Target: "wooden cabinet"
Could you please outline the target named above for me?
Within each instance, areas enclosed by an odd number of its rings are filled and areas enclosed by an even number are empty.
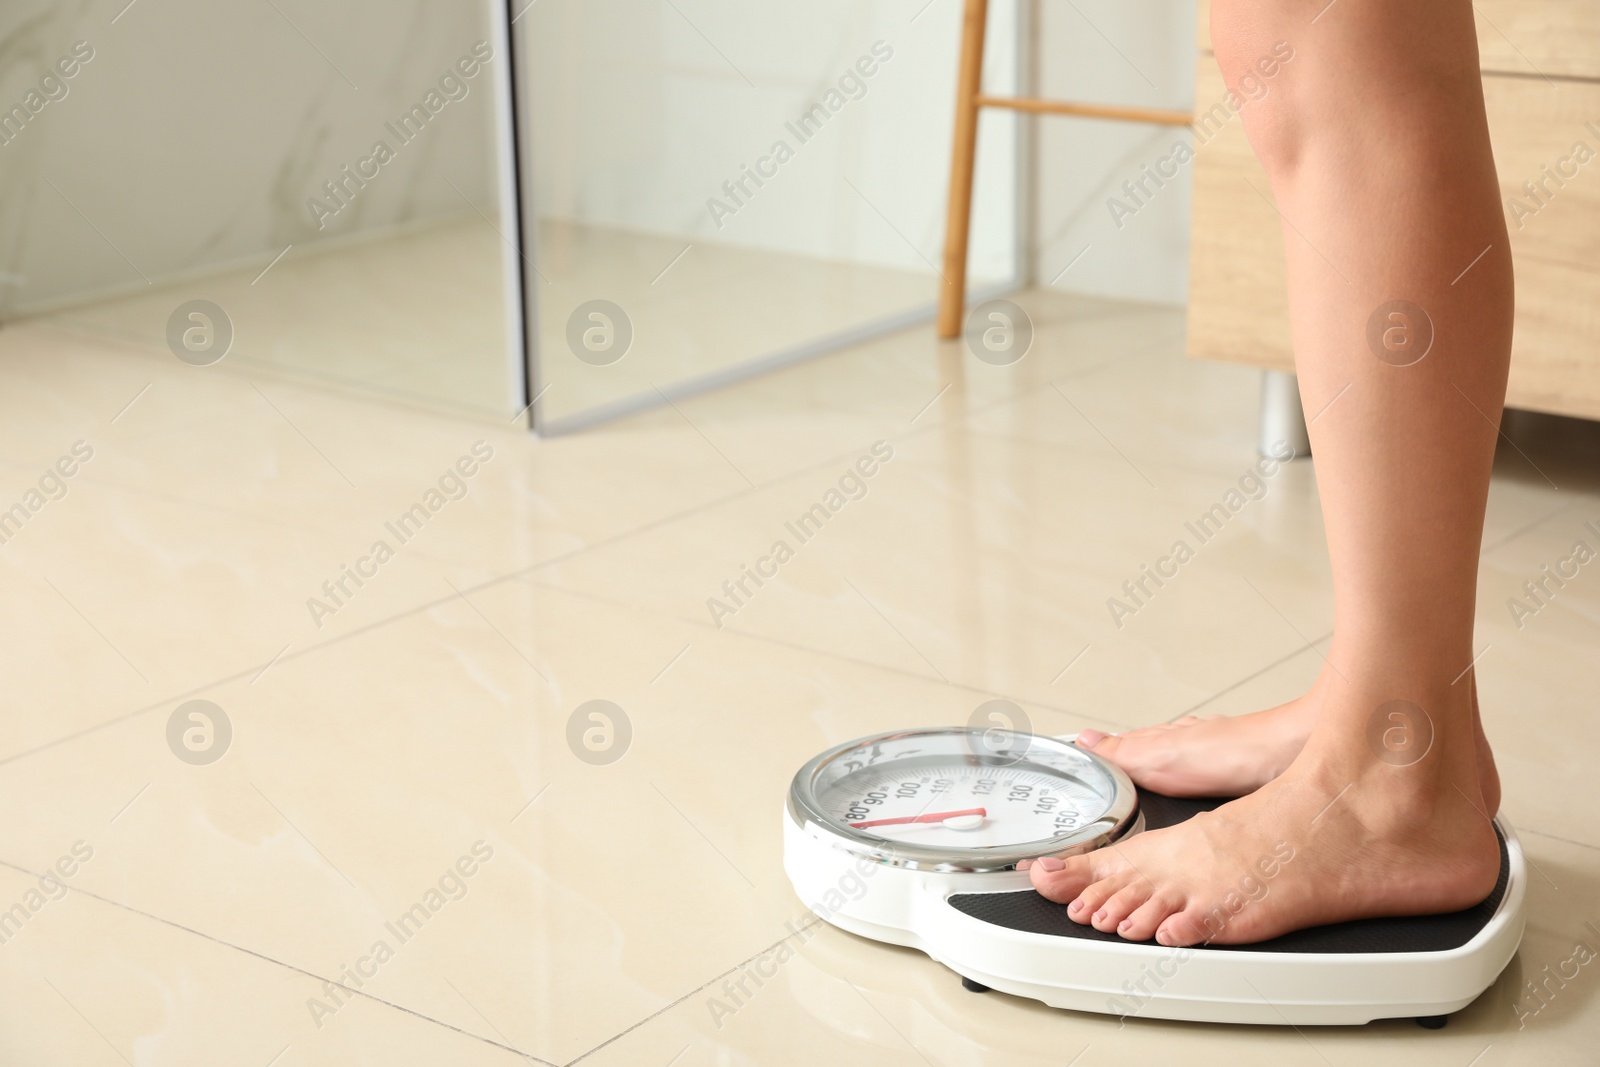
[[[1600,419],[1600,4],[1593,0],[1478,0],[1476,6],[1488,118],[1515,263],[1517,309],[1507,406]],[[1269,201],[1270,187],[1236,120],[1200,146],[1195,157],[1188,350],[1192,356],[1292,371],[1280,221]],[[1224,84],[1209,49],[1206,1],[1201,0],[1196,102],[1208,106],[1223,96]],[[1541,206],[1523,187],[1557,166],[1572,174]],[[1579,165],[1574,149],[1581,141],[1592,158]]]

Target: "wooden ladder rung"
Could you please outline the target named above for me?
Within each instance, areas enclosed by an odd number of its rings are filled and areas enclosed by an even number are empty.
[[[1188,111],[1096,104],[1087,104],[1028,97],[1007,97],[979,96],[976,101],[978,106],[1039,113],[1045,113],[1176,126],[1190,126],[1194,116]]]
[[[986,96],[981,91],[985,32],[989,0],[963,0],[962,33],[957,73],[955,118],[951,146],[951,167],[947,198],[945,243],[936,329],[941,338],[954,338],[961,334],[965,312],[968,253],[978,120],[982,107],[1182,127],[1193,126],[1190,112],[1166,109],[1078,103],[1031,97]]]

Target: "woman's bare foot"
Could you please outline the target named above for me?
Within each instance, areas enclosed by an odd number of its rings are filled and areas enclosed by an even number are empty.
[[[1137,785],[1171,797],[1238,797],[1256,790],[1280,775],[1300,752],[1316,719],[1316,689],[1301,698],[1271,709],[1238,716],[1188,717],[1111,736],[1092,730],[1079,731],[1076,743],[1122,767]]]
[[[1179,797],[1238,797],[1257,790],[1280,775],[1300,753],[1315,723],[1327,682],[1321,677],[1306,695],[1274,708],[1238,716],[1183,717],[1174,721],[1110,736],[1094,730],[1079,731],[1077,744],[1119,765],[1139,786],[1164,795]],[[1491,750],[1481,724],[1474,677],[1462,681],[1469,685],[1478,756],[1477,772],[1487,813],[1497,813],[1500,800],[1500,786]]]
[[[1478,778],[1477,742],[1468,731],[1432,738],[1425,755],[1404,763],[1383,757],[1371,748],[1366,709],[1383,703],[1368,699],[1329,710],[1288,770],[1253,793],[1179,825],[1142,834],[1120,844],[1066,860],[1043,859],[1031,865],[1032,883],[1043,896],[1068,905],[1069,918],[1135,940],[1155,939],[1165,945],[1250,943],[1311,926],[1367,917],[1441,913],[1472,906],[1489,893],[1498,877],[1499,851]],[[1463,705],[1454,716],[1435,718],[1467,724],[1470,708]],[[1467,702],[1466,694],[1441,694],[1435,708],[1453,698]]]

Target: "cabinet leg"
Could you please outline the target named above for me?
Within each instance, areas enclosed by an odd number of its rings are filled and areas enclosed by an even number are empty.
[[[1285,446],[1292,449],[1295,458],[1308,457],[1311,451],[1307,425],[1299,394],[1296,374],[1279,371],[1268,370],[1263,372],[1258,449],[1262,455],[1281,455]]]

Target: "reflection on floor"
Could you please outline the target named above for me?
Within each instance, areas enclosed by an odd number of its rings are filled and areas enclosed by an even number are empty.
[[[477,214],[424,224],[397,234],[290,252],[263,270],[262,263],[57,312],[42,320],[127,340],[166,352],[168,320],[180,303],[199,298],[218,304],[232,322],[234,337],[226,368],[263,373],[458,414],[507,418],[526,404],[506,344],[501,235]],[[659,389],[716,374],[931,304],[935,275],[645,234],[551,219],[541,223],[539,248],[528,260],[535,271],[539,323],[541,412],[555,424],[598,411],[660,403]],[[575,310],[598,298],[622,307],[632,337],[625,355],[609,364],[578,359],[568,335]]]
[[[1209,1027],[1062,1013],[998,994],[974,996],[929,958],[805,924],[780,866],[780,803],[793,770],[823,747],[880,729],[959,722],[994,696],[1019,701],[1041,731],[1125,726],[1280,702],[1311,681],[1332,607],[1312,469],[1292,464],[1120,629],[1105,604],[1252,464],[1257,376],[1184,360],[1178,312],[1030,294],[1038,340],[1020,364],[995,368],[920,329],[554,441],[308,388],[185,366],[149,345],[38,323],[0,329],[0,510],[25,502],[0,546],[0,591],[9,609],[0,795],[8,815],[0,851],[0,1063],[251,1064],[1063,1064],[1584,1063],[1600,1037],[1600,978],[1569,964],[1600,899],[1598,781],[1600,578],[1585,569],[1534,615],[1514,620],[1506,604],[1600,519],[1600,443],[1592,425],[1516,419],[1493,487],[1481,578],[1480,689],[1511,816],[1535,865],[1526,942],[1507,975],[1440,1033],[1400,1021],[1341,1031]],[[718,627],[706,604],[879,439],[894,452],[852,502]],[[592,763],[570,724],[579,705],[601,698],[624,710],[632,736],[615,763]],[[213,703],[210,733],[184,704]]]
[[[47,320],[132,341],[167,353],[167,322],[177,306],[199,297],[219,305],[232,322],[235,342],[225,358],[229,369],[280,376],[447,411],[506,419],[522,407],[520,380],[513,377],[506,340],[501,238],[482,217],[472,213],[377,237],[314,247],[291,247],[280,260],[217,273],[195,281],[158,285],[132,296],[75,307],[47,316]]]
[[[538,256],[541,361],[542,416],[555,422],[608,406],[661,402],[655,389],[715,374],[932,304],[938,279],[932,271],[912,271],[675,238],[551,219],[541,221]],[[579,352],[583,331],[596,323],[582,306],[601,299],[620,307],[632,327],[632,344],[621,359],[603,364],[610,353]]]

